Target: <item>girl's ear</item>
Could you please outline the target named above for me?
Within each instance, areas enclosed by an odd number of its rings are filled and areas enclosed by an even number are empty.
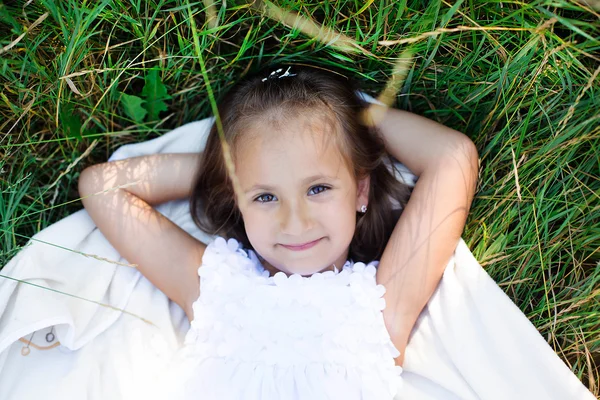
[[[359,211],[363,205],[368,206],[368,202],[370,187],[370,175],[366,176],[358,181],[357,193],[356,210]]]

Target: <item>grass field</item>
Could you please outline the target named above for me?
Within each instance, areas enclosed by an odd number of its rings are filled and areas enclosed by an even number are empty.
[[[208,8],[204,2],[177,0],[121,0],[107,1],[41,0],[5,2],[0,8],[0,188],[0,265],[5,265],[36,232],[81,208],[76,185],[81,169],[104,160],[120,145],[150,139],[182,124],[212,115],[211,101],[252,68],[275,61],[335,66],[362,80],[364,91],[377,96],[391,77],[397,56],[410,47],[415,59],[395,99],[395,106],[423,115],[467,134],[477,146],[481,159],[480,182],[463,237],[484,268],[533,323],[557,354],[594,394],[600,396],[600,250],[600,8],[597,2],[560,1],[391,1],[279,2],[262,10],[245,2],[218,2]],[[346,36],[333,43],[331,37],[324,42],[286,20],[277,10],[293,11]]]

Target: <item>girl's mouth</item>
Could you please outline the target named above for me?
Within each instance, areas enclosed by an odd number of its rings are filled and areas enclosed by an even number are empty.
[[[314,241],[298,245],[286,245],[282,244],[282,246],[288,249],[296,251],[305,250],[310,248],[314,246],[319,243],[322,238],[321,238]]]

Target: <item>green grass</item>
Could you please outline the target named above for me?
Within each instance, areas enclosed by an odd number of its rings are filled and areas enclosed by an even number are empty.
[[[600,156],[599,11],[575,1],[486,2],[402,1],[277,2],[285,10],[295,10],[356,40],[367,52],[346,54],[263,15],[243,2],[217,3],[219,27],[208,29],[203,3],[179,0],[109,1],[43,0],[0,7],[0,47],[12,46],[0,55],[0,188],[0,265],[5,265],[35,233],[83,207],[78,200],[77,181],[81,169],[104,160],[120,145],[150,139],[182,124],[207,117],[212,114],[206,79],[216,97],[250,68],[274,60],[339,67],[362,79],[364,90],[375,95],[385,87],[395,60],[408,44],[380,45],[378,41],[422,37],[412,45],[416,60],[397,97],[397,105],[466,133],[477,145],[481,159],[480,182],[463,237],[485,269],[533,323],[557,354],[594,394],[600,395]],[[164,100],[169,109],[139,124],[126,113],[122,93],[141,97],[146,80],[154,67],[170,98]],[[481,27],[474,30],[465,28],[421,37],[424,33],[458,26]],[[48,13],[36,27],[31,24]]]

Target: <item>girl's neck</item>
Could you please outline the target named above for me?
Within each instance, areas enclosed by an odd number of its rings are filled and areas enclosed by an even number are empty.
[[[271,277],[275,275],[276,273],[281,272],[282,272],[288,276],[292,275],[273,266],[264,259],[259,255],[257,253],[257,256],[261,263],[264,269],[268,271]],[[334,271],[334,267],[335,266],[331,265],[330,266],[316,272]],[[343,265],[337,266],[336,264],[337,270],[341,270]],[[311,276],[309,275],[302,275],[305,276]]]

